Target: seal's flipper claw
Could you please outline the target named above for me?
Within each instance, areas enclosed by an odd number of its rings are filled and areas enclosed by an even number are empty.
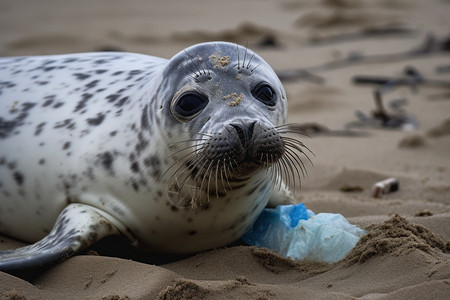
[[[28,271],[37,270],[42,267],[62,261],[70,257],[75,253],[85,249],[102,238],[107,236],[120,234],[117,228],[94,208],[87,205],[73,203],[66,207],[59,216],[51,232],[41,240],[31,245],[16,249],[0,251],[0,271],[15,274],[24,274]]]

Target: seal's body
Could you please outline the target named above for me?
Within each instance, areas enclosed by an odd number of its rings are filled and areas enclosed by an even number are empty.
[[[299,155],[303,145],[298,141],[282,135],[295,129],[284,125],[287,113],[285,92],[276,75],[267,63],[251,51],[233,44],[219,42],[195,45],[167,60],[150,56],[128,53],[90,53],[50,56],[7,58],[0,59],[0,232],[30,242],[41,240],[32,246],[0,253],[0,270],[11,270],[36,266],[60,260],[108,235],[123,234],[136,246],[155,252],[190,253],[225,245],[234,241],[244,234],[270,200],[273,205],[291,200],[279,177],[283,174],[297,175],[302,166]]]

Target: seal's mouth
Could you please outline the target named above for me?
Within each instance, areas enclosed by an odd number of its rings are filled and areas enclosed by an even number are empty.
[[[257,122],[246,124],[230,124],[222,132],[211,134],[199,134],[199,139],[180,142],[190,144],[175,152],[179,157],[169,168],[172,172],[167,172],[169,197],[177,206],[190,206],[194,207],[209,203],[212,198],[220,198],[225,196],[229,190],[236,189],[243,186],[245,182],[260,172],[267,172],[275,186],[284,183],[295,190],[296,185],[301,183],[301,177],[306,177],[306,171],[304,159],[312,163],[305,150],[311,154],[313,154],[301,141],[288,134],[305,135],[298,124],[289,124],[268,128],[257,123]]]

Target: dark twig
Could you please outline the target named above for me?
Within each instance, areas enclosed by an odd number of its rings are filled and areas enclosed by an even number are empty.
[[[450,88],[450,81],[440,80],[427,79],[423,78],[398,78],[382,76],[364,75],[355,75],[352,79],[353,83],[358,84],[369,84],[384,85],[391,84],[398,86],[404,86],[419,85],[435,87],[446,88]]]
[[[317,84],[323,84],[325,83],[325,79],[312,73],[305,70],[297,69],[299,70],[293,70],[281,71],[277,72],[277,75],[281,81],[290,81],[298,79],[300,79],[311,82]]]
[[[392,25],[385,27],[374,27],[364,28],[356,32],[345,33],[336,35],[326,36],[312,37],[311,42],[315,45],[320,45],[340,43],[345,42],[373,38],[388,37],[392,36],[399,37],[407,37],[415,35],[418,33],[416,30]]]

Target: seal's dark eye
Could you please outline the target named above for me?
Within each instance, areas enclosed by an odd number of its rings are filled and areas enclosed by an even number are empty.
[[[269,106],[274,106],[276,103],[276,95],[272,88],[266,83],[264,83],[257,85],[252,91],[252,95],[257,99],[263,103]]]
[[[195,115],[206,107],[208,103],[207,97],[198,93],[189,92],[182,95],[177,101],[174,107],[174,111],[178,114],[184,117],[190,117]]]

